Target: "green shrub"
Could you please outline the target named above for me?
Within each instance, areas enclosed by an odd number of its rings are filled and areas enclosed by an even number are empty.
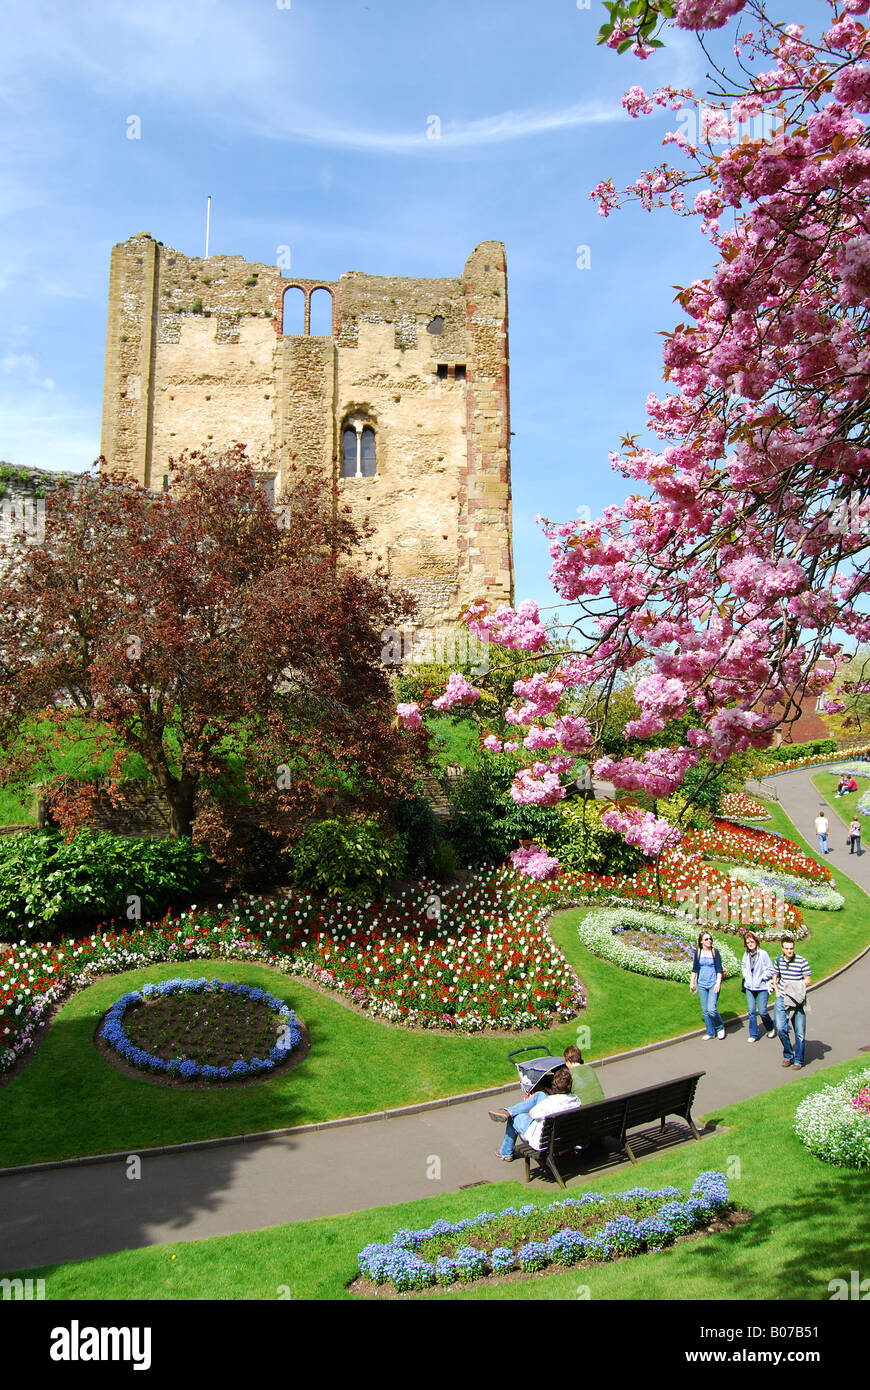
[[[401,875],[405,868],[405,851],[401,836],[374,821],[356,822],[332,819],[309,826],[289,853],[293,878],[297,884],[313,893],[355,901],[366,901],[382,894],[387,880]]]
[[[502,862],[525,839],[549,844],[550,838],[559,833],[560,819],[558,808],[519,806],[510,797],[507,787],[512,779],[512,767],[501,767],[497,758],[487,757],[483,766],[466,772],[451,790],[451,816],[445,833],[456,851],[459,862],[465,868],[476,869],[485,864]]]
[[[238,881],[238,887],[247,892],[265,892],[279,884],[286,883],[290,874],[289,862],[275,838],[262,826],[252,826],[246,838],[244,849],[244,870]]]
[[[712,816],[718,814],[722,797],[726,790],[724,768],[714,766],[705,758],[701,758],[697,764],[687,770],[680,791],[693,794],[694,803]]]
[[[555,834],[546,841],[547,848],[558,857],[563,868],[575,871],[609,875],[634,873],[643,861],[641,850],[626,843],[624,838],[602,825],[601,816],[608,806],[604,803],[576,798],[562,803],[558,806],[559,825]]]
[[[689,803],[684,795],[677,793],[665,800],[659,798],[656,803],[656,814],[672,824],[679,824],[680,829],[704,830],[713,828],[713,818],[700,802],[693,802],[687,811]]]
[[[437,823],[430,804],[424,796],[418,794],[397,804],[392,810],[392,820],[403,842],[405,855],[405,871],[411,877],[416,879],[434,876],[437,862],[439,838]]]
[[[836,753],[837,749],[836,739],[831,738],[812,741],[800,744],[783,744],[775,748],[769,748],[761,751],[760,756],[765,762],[780,763],[786,763],[806,757],[816,756],[827,753]]]
[[[172,840],[130,839],[83,829],[69,843],[55,830],[8,836],[0,840],[0,940],[38,939],[52,932],[74,933],[116,917],[126,925],[160,914],[179,900],[188,900],[203,879],[209,860],[186,839]]]
[[[452,878],[458,866],[457,854],[453,846],[449,841],[439,838],[436,845],[435,863],[432,876],[440,883],[445,883]]]

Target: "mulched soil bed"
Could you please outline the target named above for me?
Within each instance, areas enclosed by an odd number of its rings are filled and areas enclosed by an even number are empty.
[[[218,993],[207,992],[154,997],[127,1008],[123,1021],[124,1031],[132,1044],[166,1061],[181,1056],[191,1058],[201,1065],[230,1066],[238,1059],[266,1056],[275,1045],[279,1034],[279,1017],[264,1004],[242,995],[222,991]]]
[[[187,1080],[133,1066],[125,1061],[99,1034],[105,1019],[100,1020],[94,1035],[94,1044],[101,1057],[118,1072],[129,1078],[160,1086],[180,1088],[185,1090],[202,1089],[219,1093],[228,1088],[257,1084],[293,1070],[307,1057],[311,1047],[310,1033],[302,1019],[297,1016],[298,1024],[302,1034],[302,1042],[287,1055],[285,1061],[276,1064],[273,1069],[250,1076],[213,1081],[205,1079],[193,1079]],[[247,1059],[257,1054],[253,1049],[244,1053]],[[161,1052],[155,1051],[155,1055],[163,1056],[178,1055]]]
[[[567,1267],[557,1264],[550,1265],[545,1270],[529,1273],[518,1270],[502,1275],[491,1275],[465,1283],[458,1281],[448,1286],[433,1286],[428,1289],[398,1293],[390,1284],[379,1285],[367,1278],[359,1277],[346,1287],[351,1294],[362,1299],[411,1300],[436,1296],[450,1298],[460,1290],[516,1282],[525,1282],[557,1273],[563,1273],[602,1267],[601,1261],[584,1260]],[[728,1231],[751,1220],[755,1214],[747,1209],[735,1208],[726,1211],[704,1227],[676,1239],[668,1249],[713,1234]],[[474,1233],[463,1232],[471,1237],[463,1243],[472,1244]],[[479,1235],[477,1243],[483,1247],[483,1238]],[[483,1248],[494,1248],[494,1244]]]

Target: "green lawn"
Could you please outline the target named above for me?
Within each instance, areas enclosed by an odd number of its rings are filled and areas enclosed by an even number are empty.
[[[8,788],[0,787],[0,825],[36,824],[36,816],[35,797],[27,796],[23,798],[16,792]]]
[[[723,1300],[829,1300],[829,1280],[848,1277],[851,1269],[867,1270],[866,1210],[870,1194],[870,1174],[824,1165],[805,1150],[791,1131],[793,1111],[804,1096],[868,1063],[862,1058],[792,1082],[711,1115],[720,1131],[698,1144],[691,1142],[631,1169],[571,1182],[571,1193],[621,1191],[638,1184],[654,1188],[673,1184],[686,1191],[701,1170],[725,1171],[734,1203],[753,1212],[752,1220],[732,1230],[695,1239],[664,1251],[618,1262],[489,1285],[428,1292],[417,1297],[500,1300],[663,1300],[705,1302]],[[369,1242],[387,1240],[397,1229],[427,1225],[439,1216],[450,1220],[525,1202],[550,1203],[558,1193],[552,1186],[511,1181],[432,1197],[422,1201],[200,1241],[152,1247],[26,1272],[46,1280],[46,1299],[199,1300],[344,1299],[356,1272],[355,1255]],[[481,1144],[487,1136],[469,1133],[469,1144]]]
[[[857,803],[862,794],[870,787],[870,782],[867,778],[855,777],[858,787],[857,792],[848,792],[840,798],[835,795],[839,774],[827,770],[812,775],[812,781],[822,798],[835,812],[847,827],[855,816]],[[838,835],[846,846],[845,836],[833,829],[828,839],[833,844]]]
[[[55,749],[51,721],[34,717],[21,725],[19,738],[31,745],[43,745],[43,755],[40,763],[32,771],[32,783],[48,781],[60,774],[76,778],[103,775],[108,772],[112,759],[111,752],[96,753],[96,740],[103,727],[96,728],[86,720],[71,718],[69,724],[69,737],[60,748]],[[36,816],[35,795],[19,787],[0,787],[0,824],[35,824]],[[146,775],[145,765],[139,754],[130,754],[123,765],[123,776],[139,778]],[[7,760],[8,752],[0,749],[0,765]]]

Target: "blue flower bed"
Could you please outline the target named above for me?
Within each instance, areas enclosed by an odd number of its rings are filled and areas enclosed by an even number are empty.
[[[303,1036],[297,1015],[280,999],[259,988],[240,983],[201,979],[174,979],[157,984],[144,984],[141,990],[126,993],[109,1008],[100,1030],[100,1036],[120,1057],[133,1066],[183,1080],[203,1080],[218,1082],[250,1077],[273,1070],[301,1043]],[[170,1060],[158,1057],[132,1043],[125,1032],[123,1020],[127,1010],[157,996],[183,995],[220,992],[238,994],[263,1005],[284,1020],[282,1030],[273,1046],[265,1057],[240,1058],[230,1065],[203,1065],[183,1054]]]
[[[585,1193],[581,1198],[568,1198],[545,1207],[508,1208],[498,1213],[487,1212],[452,1223],[440,1219],[424,1230],[398,1230],[388,1243],[369,1244],[358,1255],[359,1274],[379,1285],[391,1284],[397,1292],[408,1292],[438,1285],[447,1285],[515,1271],[538,1272],[554,1267],[568,1267],[583,1261],[602,1262],[660,1249],[703,1225],[728,1206],[727,1182],[723,1174],[708,1170],[697,1177],[687,1198],[675,1187],[653,1190],[638,1187],[622,1194]],[[598,1229],[580,1231],[570,1228],[572,1213],[585,1214],[596,1205],[610,1208],[621,1202],[623,1206],[640,1206],[645,1214],[611,1214]],[[522,1227],[554,1220],[569,1223],[544,1239],[528,1239]],[[451,1255],[437,1253],[447,1239],[473,1232],[483,1241],[480,1245],[463,1244]],[[489,1250],[486,1245],[487,1227],[497,1226],[502,1242]],[[516,1228],[516,1239],[511,1247],[504,1242],[505,1225]]]

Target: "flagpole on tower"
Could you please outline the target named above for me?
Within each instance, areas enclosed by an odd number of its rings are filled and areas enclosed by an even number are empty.
[[[206,231],[205,254],[205,259],[209,258],[210,217],[211,203],[211,195],[208,195],[207,202]]]

